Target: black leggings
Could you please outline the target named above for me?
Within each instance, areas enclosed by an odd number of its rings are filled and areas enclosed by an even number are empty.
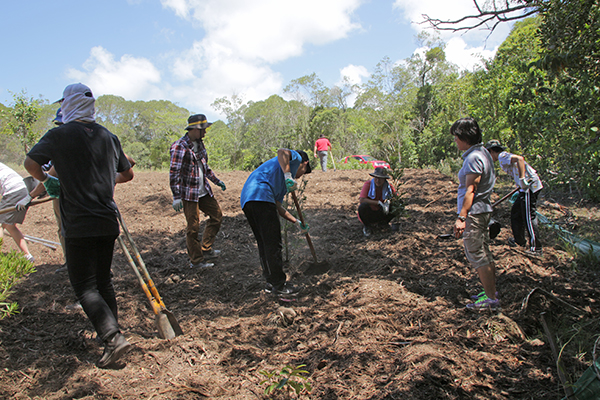
[[[251,227],[257,242],[263,274],[267,282],[276,287],[280,286],[286,282],[286,276],[283,270],[282,252],[281,231],[279,217],[277,210],[277,206],[273,203],[258,201],[249,201],[244,206],[243,211]]]
[[[98,336],[105,342],[119,331],[117,305],[112,280],[111,266],[114,246],[117,235],[80,238],[65,238],[67,263],[69,278],[78,300],[94,327]]]

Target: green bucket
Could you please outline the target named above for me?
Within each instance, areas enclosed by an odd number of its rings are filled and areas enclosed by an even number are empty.
[[[597,369],[600,370],[600,358],[594,362],[596,368],[592,364],[578,380],[573,387],[574,391],[573,397],[570,399],[583,400],[600,400],[600,381],[596,372]],[[563,400],[568,399],[565,396]]]

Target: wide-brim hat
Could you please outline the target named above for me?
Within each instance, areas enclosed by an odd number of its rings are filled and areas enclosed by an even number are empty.
[[[203,114],[197,114],[190,116],[188,119],[188,126],[184,129],[188,130],[195,129],[205,129],[212,125],[212,123],[207,122],[207,117]]]
[[[386,168],[382,167],[378,167],[376,168],[375,168],[374,172],[369,174],[370,175],[377,178],[388,179],[390,179],[390,176],[387,175],[387,171]]]
[[[485,147],[488,151],[492,149],[498,149],[502,152],[503,150],[504,152],[506,148],[505,147],[501,145],[500,141],[496,140],[491,140],[486,143]]]

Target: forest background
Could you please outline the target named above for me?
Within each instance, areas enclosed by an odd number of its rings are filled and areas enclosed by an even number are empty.
[[[448,130],[455,120],[467,116],[477,119],[484,132],[484,141],[497,138],[514,153],[522,155],[537,170],[548,188],[573,192],[584,198],[600,202],[599,168],[600,158],[600,7],[595,0],[528,0],[537,12],[535,16],[516,22],[510,34],[491,60],[483,60],[480,68],[474,71],[463,71],[445,59],[445,42],[430,34],[421,34],[418,39],[427,50],[395,64],[387,56],[381,60],[366,84],[327,87],[315,73],[291,81],[284,90],[290,101],[276,94],[263,101],[244,102],[242,94],[216,99],[211,106],[227,118],[214,123],[205,139],[212,169],[220,170],[251,170],[273,156],[279,147],[312,151],[314,142],[322,133],[333,143],[333,155],[338,162],[345,156],[353,154],[369,154],[403,168],[433,167],[449,174],[455,173],[463,162]],[[169,146],[181,136],[190,112],[169,101],[129,101],[113,95],[102,95],[96,101],[96,120],[119,137],[125,151],[137,161],[136,168],[159,169],[169,168]],[[0,161],[11,164],[21,164],[27,151],[50,128],[58,105],[43,99],[35,99],[22,92],[13,94],[13,104],[0,106]]]

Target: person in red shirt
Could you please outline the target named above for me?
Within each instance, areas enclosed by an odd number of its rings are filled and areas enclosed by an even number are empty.
[[[386,174],[386,169],[382,167],[377,167],[370,175],[374,178],[365,182],[359,196],[360,202],[358,212],[358,218],[363,224],[363,235],[368,238],[371,234],[371,226],[378,224],[387,224],[393,219],[393,215],[389,214],[390,205],[389,200],[396,192],[394,187],[388,183],[387,179],[391,178]]]
[[[330,141],[321,134],[319,139],[316,140],[314,147],[314,157],[319,157],[322,171],[325,172],[327,171],[327,163],[328,151],[330,151],[332,147]]]

